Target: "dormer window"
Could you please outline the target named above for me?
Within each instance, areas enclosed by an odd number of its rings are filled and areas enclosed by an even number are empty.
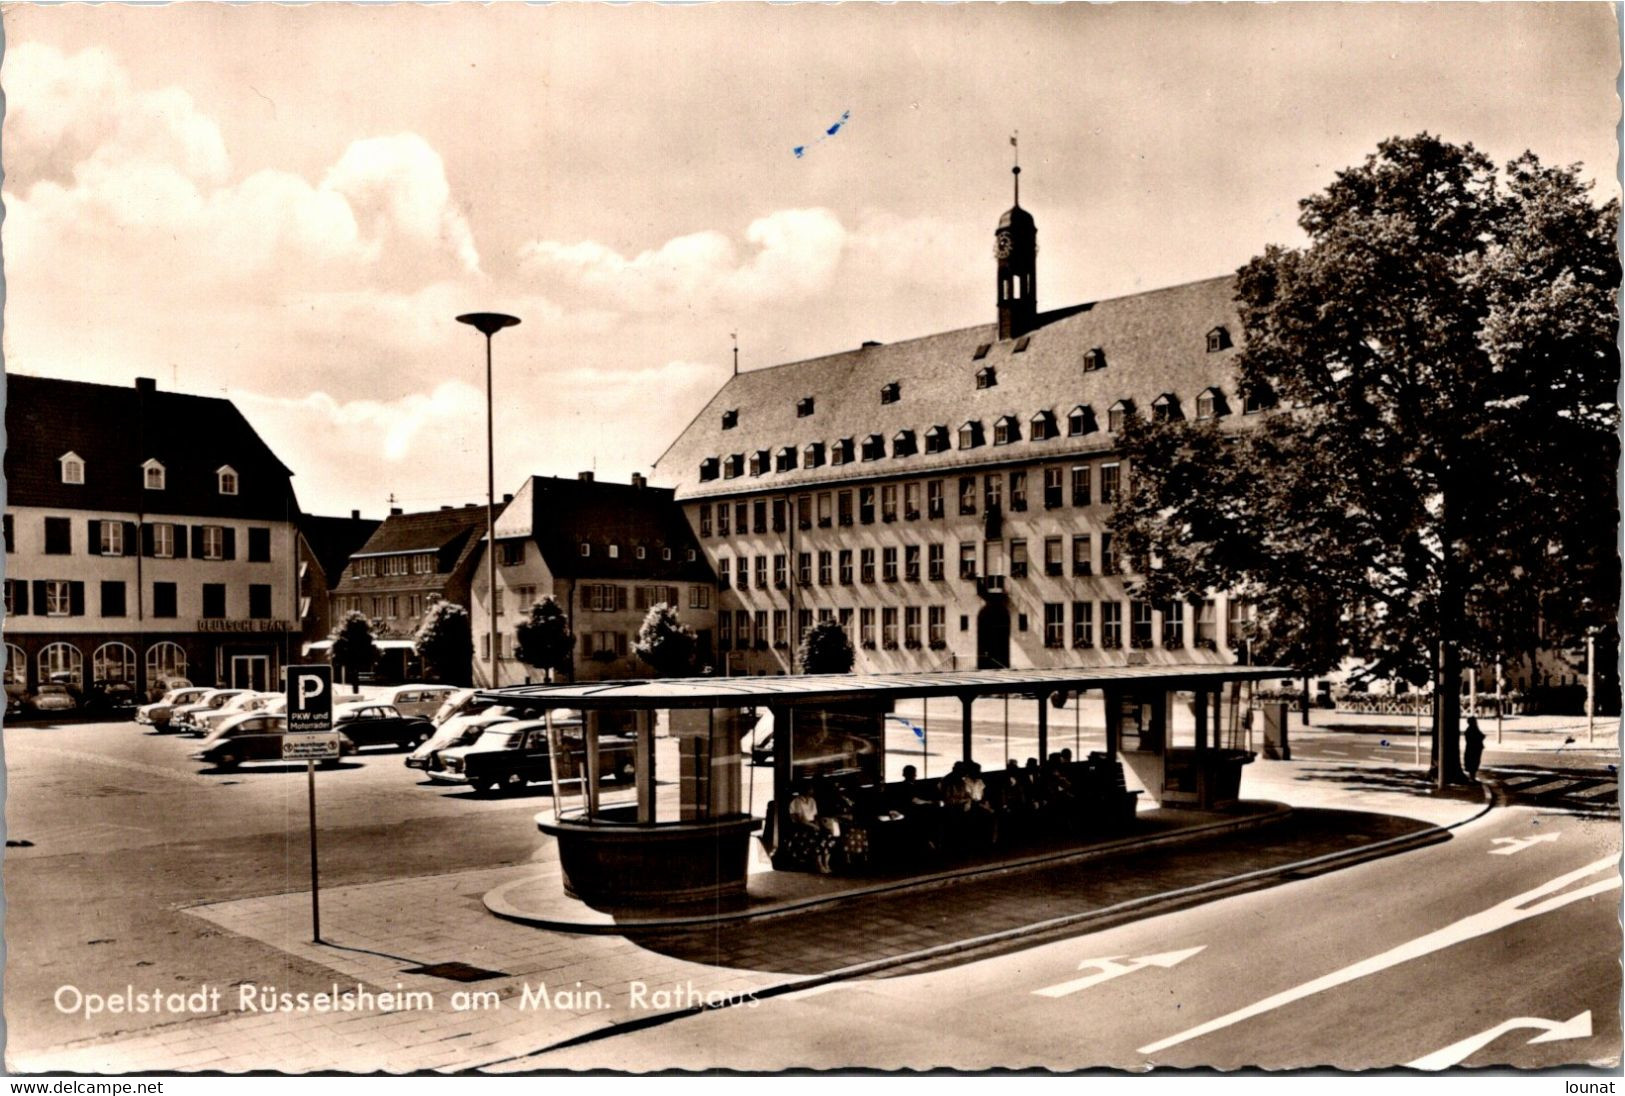
[[[879,459],[885,456],[885,440],[882,434],[872,434],[866,437],[862,447],[862,460],[871,461]]]
[[[591,556],[591,546],[589,542],[581,542],[579,548],[580,556],[583,558],[587,558]]]
[[[835,465],[844,465],[852,463],[855,458],[855,443],[853,438],[848,437],[836,440],[832,446],[831,463]]]
[[[78,485],[84,485],[85,465],[83,459],[71,451],[59,457],[61,482],[65,484]]]
[[[1230,348],[1232,344],[1228,329],[1223,326],[1218,326],[1208,332],[1206,338],[1206,348],[1208,353],[1221,351]]]
[[[997,385],[997,377],[995,368],[991,366],[984,366],[975,373],[976,389],[987,389]]]
[[[1021,440],[1019,420],[1014,415],[1004,415],[995,422],[994,437],[994,445],[1004,445]]]
[[[1012,350],[1012,354],[1024,353],[1030,344],[1031,340],[1030,336],[1023,335],[1016,340]]]
[[[216,471],[219,494],[234,496],[238,494],[239,481],[238,476],[234,469],[229,466],[223,466]]]
[[[1209,387],[1199,394],[1196,404],[1196,419],[1201,420],[1211,419],[1228,414],[1229,410],[1222,390],[1216,387]]]
[[[983,427],[981,421],[971,420],[966,422],[959,428],[958,437],[958,447],[963,450],[975,448],[983,445]]]
[[[719,477],[720,467],[720,460],[716,457],[709,457],[702,461],[699,467],[699,478],[702,482],[714,480]]]
[[[148,490],[164,490],[166,485],[166,471],[164,465],[155,459],[150,459],[142,464],[144,488]]]
[[[903,430],[895,434],[892,441],[892,456],[897,457],[905,457],[915,455],[917,451],[916,434],[911,430]]]
[[[745,465],[745,459],[743,454],[732,454],[725,460],[724,473],[725,478],[737,478],[743,474]]]
[[[991,348],[992,343],[984,343],[977,346],[973,354],[972,361],[978,361],[985,358]]]
[[[796,404],[796,413],[797,417],[809,417],[814,413],[815,405],[814,397],[810,396],[806,396],[798,400]]]
[[[950,433],[945,425],[934,425],[925,433],[925,452],[930,453],[938,453],[947,451],[950,447]]]
[[[1096,347],[1085,352],[1083,359],[1083,368],[1085,372],[1097,371],[1106,368],[1106,362],[1102,348]]]
[[[822,466],[825,461],[825,445],[821,442],[813,442],[805,446],[803,450],[803,462],[805,467],[810,469]]]
[[[797,450],[792,446],[785,446],[780,449],[777,455],[776,471],[783,472],[794,470],[797,465]]]
[[[1068,414],[1068,436],[1074,437],[1083,436],[1093,432],[1097,428],[1094,413],[1088,405],[1078,405]]]
[[[607,556],[611,559],[619,559],[619,550],[618,545],[611,543],[607,549]]]
[[[765,474],[771,466],[769,450],[759,450],[754,453],[750,460],[750,471],[752,476],[759,476]]]
[[[1059,433],[1055,416],[1052,411],[1045,410],[1037,413],[1030,419],[1030,438],[1034,441],[1048,440],[1057,437]]]
[[[1178,397],[1171,393],[1165,393],[1153,400],[1153,420],[1157,422],[1167,422],[1179,420],[1183,417]]]
[[[721,420],[721,425],[724,430],[734,429],[738,423],[739,412],[736,408],[722,411]]]
[[[1134,406],[1132,400],[1120,400],[1108,409],[1108,430],[1113,433],[1120,433],[1124,428],[1127,422],[1134,414]]]
[[[900,401],[901,387],[900,382],[895,381],[882,386],[880,398],[882,404],[892,404]]]

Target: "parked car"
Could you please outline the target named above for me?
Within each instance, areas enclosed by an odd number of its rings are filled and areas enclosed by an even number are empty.
[[[111,714],[133,710],[137,703],[137,695],[133,686],[121,681],[95,683],[83,698],[83,706],[86,711],[99,714]]]
[[[459,691],[455,686],[424,684],[405,684],[388,687],[380,691],[373,699],[382,704],[393,706],[402,716],[418,716],[431,720],[447,700]]]
[[[433,723],[438,727],[442,726],[450,719],[476,711],[486,706],[475,702],[476,690],[472,688],[464,688],[456,690],[447,697],[431,718]]]
[[[266,706],[283,695],[277,693],[248,691],[232,698],[215,710],[200,712],[192,717],[192,722],[199,727],[206,736],[230,719],[248,712],[265,710]]]
[[[343,732],[360,747],[388,745],[408,750],[433,734],[433,724],[422,716],[405,716],[390,704],[368,703],[343,705],[335,709],[333,719],[334,728]]]
[[[408,767],[423,769],[432,780],[438,780],[444,768],[442,759],[445,750],[473,744],[486,729],[495,725],[517,722],[511,709],[503,706],[489,706],[483,710],[450,718],[440,726],[404,760]]]
[[[233,769],[246,761],[282,760],[282,742],[287,731],[286,716],[249,712],[229,720],[211,733],[191,757],[209,763],[220,769]],[[340,732],[340,755],[354,754],[357,750],[355,743]],[[325,765],[336,764],[336,758],[319,762]]]
[[[28,705],[34,712],[55,712],[76,711],[80,706],[80,701],[70,687],[64,684],[49,683],[41,685],[28,701]]]
[[[468,784],[478,795],[500,790],[518,790],[533,782],[553,779],[552,758],[547,742],[548,729],[545,720],[526,720],[488,728],[472,745],[445,750],[441,757],[445,768],[440,778],[448,782]],[[635,773],[635,739],[629,735],[604,734],[599,736],[600,778],[630,781]],[[562,720],[555,718],[552,725],[561,737],[560,778],[569,779],[579,777],[585,749],[584,727],[580,719]]]
[[[169,729],[172,716],[175,710],[198,702],[210,690],[202,687],[184,686],[171,689],[158,701],[138,707],[135,718],[137,723],[152,725],[161,731]]]
[[[206,733],[198,718],[204,713],[217,710],[236,697],[250,690],[242,689],[209,689],[192,704],[176,708],[172,713],[170,723],[172,729],[184,735],[200,736]]]

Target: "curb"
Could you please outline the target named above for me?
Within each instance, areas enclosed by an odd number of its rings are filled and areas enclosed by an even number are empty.
[[[1226,896],[1225,892],[1262,889],[1251,885],[1295,881],[1448,840],[1449,832],[1482,818],[1496,806],[1496,798],[1488,786],[1484,787],[1485,806],[1467,818],[1388,839],[1357,849],[1324,855],[1128,901],[1084,913],[1065,915],[1028,925],[846,967],[813,976],[728,996],[723,1000],[643,1017],[569,1038],[523,1054],[505,1056],[468,1067],[471,1071],[530,1058],[665,1024],[691,1016],[801,992],[887,970],[956,956],[1064,929],[1086,928],[1095,931],[1133,920],[1175,910]]]
[[[1130,850],[1158,847],[1280,822],[1290,816],[1293,809],[1287,804],[1255,800],[1268,808],[1256,814],[1219,820],[1148,837],[1121,837],[1084,849],[1038,854],[1003,863],[937,872],[926,875],[856,887],[833,894],[786,899],[753,908],[642,920],[576,921],[528,913],[508,901],[510,892],[535,883],[529,878],[511,881],[486,892],[481,900],[489,912],[502,919],[548,930],[578,934],[625,935],[630,932],[675,930],[780,917],[860,898],[952,886],[962,882],[1023,872],[1036,868],[1086,862]]]

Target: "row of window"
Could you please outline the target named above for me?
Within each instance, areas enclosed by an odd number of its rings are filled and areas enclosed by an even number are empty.
[[[815,610],[798,610],[794,636],[789,631],[790,618],[787,610],[741,610],[719,613],[717,635],[719,650],[746,650],[789,649],[813,626]],[[884,649],[917,649],[925,645],[935,650],[946,648],[946,607],[941,605],[924,606],[885,607],[878,610],[879,646]],[[836,620],[851,635],[855,618],[858,631],[852,640],[862,649],[876,649],[877,609],[823,608],[816,611],[818,621]],[[962,628],[969,626],[962,618]]]
[[[699,464],[700,481],[754,476],[821,467],[826,463],[836,466],[880,460],[888,456],[888,440],[884,434],[872,433],[860,441],[855,437],[840,438],[831,443],[811,442],[799,448],[790,445],[719,457],[708,457]],[[944,424],[932,425],[921,436],[912,429],[901,429],[889,438],[890,456],[900,458],[946,452],[951,449],[972,450],[987,444],[988,433],[981,419],[969,419],[953,430]],[[1053,410],[1040,410],[1026,422],[1026,437],[1035,442],[1063,437],[1062,425]],[[1229,405],[1221,389],[1210,386],[1196,397],[1196,420],[1208,420],[1230,414]],[[1082,403],[1066,413],[1064,436],[1081,437],[1099,430],[1093,407]],[[994,447],[1023,441],[1023,421],[1012,413],[994,419],[991,436]],[[1185,417],[1179,397],[1166,392],[1151,403],[1154,421],[1176,421]],[[1107,431],[1119,434],[1137,411],[1133,400],[1120,399],[1107,410]],[[1253,413],[1271,406],[1274,402],[1255,393],[1244,396],[1244,413]]]
[[[368,577],[434,574],[438,572],[438,555],[434,552],[417,553],[353,558],[350,567],[350,575],[357,578]]]
[[[87,554],[112,557],[133,556],[137,553],[148,558],[230,561],[237,559],[237,529],[231,526],[148,523],[91,519],[86,522],[84,549]],[[42,555],[72,555],[75,551],[72,518],[47,516],[42,519]],[[247,562],[271,562],[271,529],[256,526],[246,529]],[[8,553],[17,551],[13,515],[6,514],[3,523],[5,548]]]
[[[845,549],[797,553],[794,581],[800,587],[863,584],[874,584],[878,573],[880,582],[919,582],[922,578],[922,545],[880,548]],[[1042,572],[1050,576],[1118,575],[1121,565],[1112,532],[1102,532],[1097,537],[1093,534],[1045,537],[1042,543]],[[962,580],[979,577],[978,560],[985,557],[988,574],[1027,578],[1031,567],[1029,544],[1024,537],[1004,541],[959,541],[958,575]],[[789,588],[789,555],[779,553],[771,555],[720,557],[715,561],[719,589],[760,590]],[[943,581],[946,577],[944,544],[924,544],[924,580]],[[1098,572],[1094,546],[1099,539]]]
[[[800,494],[792,500],[786,497],[699,504],[697,512],[700,538],[785,532],[792,512],[800,529],[873,524],[877,519],[884,523],[945,518],[947,511],[947,480],[941,479]],[[1122,489],[1122,464],[1114,461],[1097,465],[1086,463],[1042,468],[1042,503],[1046,511],[1069,506],[1114,505]],[[1010,511],[1025,512],[1029,505],[1028,469],[1018,469],[957,478],[957,514],[970,517],[978,514],[978,501],[987,512],[1003,511],[1007,486]]]
[[[61,482],[70,485],[84,485],[86,481],[86,461],[76,453],[69,451],[58,458]],[[164,465],[155,459],[149,459],[141,465],[143,486],[148,490],[166,490],[167,471]],[[216,469],[217,490],[220,495],[234,496],[239,493],[240,480],[237,472],[228,464]]]
[[[432,593],[408,593],[406,594],[346,595],[333,597],[331,606],[335,617],[350,611],[361,612],[373,619],[419,621],[431,605],[440,600],[440,595]]]
[[[586,612],[608,612],[627,611],[629,606],[628,587],[611,584],[583,584],[580,588],[580,606]],[[675,609],[682,605],[681,589],[676,586],[658,586],[640,585],[632,588],[631,606],[638,612],[644,612],[658,604],[665,604]],[[687,603],[689,609],[710,609],[711,593],[708,585],[689,585]]]
[[[1210,330],[1205,337],[1206,351],[1212,353],[1229,348],[1232,344],[1227,328],[1220,326]],[[1092,347],[1082,354],[1082,367],[1084,372],[1100,371],[1106,367],[1106,357],[1102,347]],[[974,376],[975,384],[979,390],[997,386],[996,366],[988,365],[977,370]],[[880,387],[880,404],[885,405],[899,402],[902,394],[901,381],[891,381]],[[796,417],[809,417],[815,413],[816,404],[815,397],[809,395],[797,399],[795,405]],[[721,429],[728,430],[736,428],[739,421],[739,409],[725,409],[721,416]],[[1011,354],[1021,354],[1027,350],[1031,342],[1031,336],[1020,336],[1013,344]],[[983,361],[992,347],[992,343],[978,344],[972,356],[973,361]]]
[[[31,615],[53,617],[85,616],[89,613],[86,597],[87,584],[81,581],[56,579],[32,580],[7,579],[4,583],[4,604],[7,617]],[[98,616],[105,618],[129,617],[126,581],[99,581]],[[201,588],[201,617],[205,619],[224,619],[230,616],[227,583],[202,583]],[[178,585],[173,582],[153,582],[151,586],[152,595],[150,615],[155,618],[174,618],[178,616]],[[272,615],[272,586],[268,584],[247,584],[247,615],[248,619],[270,619]]]
[[[613,542],[604,547],[607,559],[619,559],[621,554],[621,546]],[[632,558],[643,560],[649,558],[649,548],[642,545],[632,546]],[[592,542],[583,541],[578,545],[581,558],[589,558],[592,554]],[[660,547],[659,552],[661,560],[670,562],[673,558],[673,549],[669,547]],[[688,562],[696,561],[696,550],[687,549],[685,557]],[[522,562],[522,554],[517,562]]]
[[[1098,628],[1094,601],[1074,601],[1070,602],[1070,645],[1068,642],[1068,603],[1044,603],[1044,646],[1048,648],[1087,648],[1120,649],[1125,645],[1124,603],[1116,600],[1099,601]],[[1186,647],[1185,603],[1174,602],[1159,608],[1140,598],[1129,601],[1127,647],[1144,650],[1157,646],[1171,651]],[[1244,599],[1232,598],[1228,601],[1225,645],[1237,650],[1253,636],[1253,607]],[[1220,641],[1215,600],[1205,599],[1196,604],[1193,615],[1194,647],[1216,649]],[[1160,623],[1160,642],[1156,639]]]
[[[43,647],[37,655],[38,681],[73,685],[81,689],[84,684],[84,656],[77,646],[68,642],[56,642]],[[127,644],[114,641],[97,646],[92,656],[92,683],[99,685],[121,683],[134,686],[136,682],[136,651]],[[173,642],[163,641],[149,646],[145,655],[146,677],[149,682],[187,677],[187,659],[184,649]],[[5,646],[4,684],[9,687],[27,688],[27,659],[21,647],[8,642]]]

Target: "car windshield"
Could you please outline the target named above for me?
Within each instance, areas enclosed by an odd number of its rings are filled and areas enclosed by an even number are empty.
[[[514,748],[523,736],[523,732],[493,729],[483,732],[475,745],[485,749],[505,749]]]
[[[39,690],[42,695],[47,694],[64,694],[68,691],[65,686],[58,684],[46,684],[41,686]]]

